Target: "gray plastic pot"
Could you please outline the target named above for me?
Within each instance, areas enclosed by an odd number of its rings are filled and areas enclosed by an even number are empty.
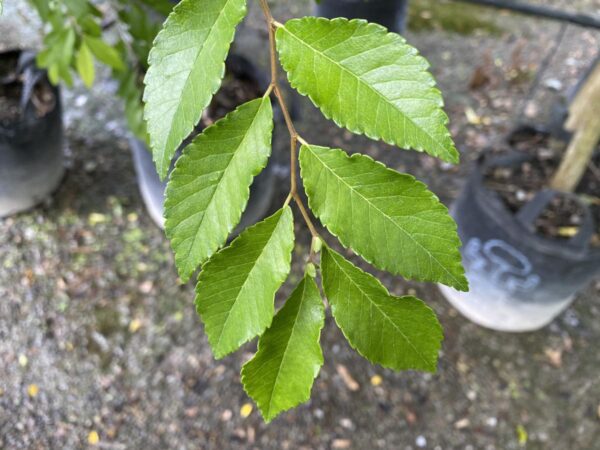
[[[21,101],[21,114],[14,120],[0,120],[0,217],[5,217],[29,209],[42,201],[57,188],[64,174],[63,155],[64,144],[61,103],[58,87],[51,86],[45,72],[34,67],[35,54],[30,52],[14,50],[0,53],[0,59],[18,62],[23,81]],[[39,118],[31,99],[31,91],[42,83],[46,84],[55,98],[52,109]],[[10,79],[4,74],[0,74],[0,82],[4,84],[11,83],[20,83],[20,81]]]
[[[408,0],[321,0],[316,7],[316,15],[322,17],[329,18],[344,17],[349,19],[360,18],[385,26],[390,31],[401,33],[404,31],[406,20],[408,4]]]
[[[585,212],[578,234],[567,240],[550,239],[536,233],[532,224],[555,195],[568,195],[549,190],[541,191],[515,214],[509,211],[498,194],[483,185],[483,175],[488,167],[507,166],[521,163],[528,156],[521,154],[513,154],[504,157],[483,159],[473,172],[461,194],[451,208],[463,245],[461,252],[470,288],[470,292],[460,292],[445,286],[440,286],[441,291],[453,306],[473,322],[488,328],[502,331],[517,332],[537,330],[548,324],[571,304],[577,292],[585,288],[600,272],[600,249],[591,247],[590,242],[596,226],[586,204],[580,204]]]

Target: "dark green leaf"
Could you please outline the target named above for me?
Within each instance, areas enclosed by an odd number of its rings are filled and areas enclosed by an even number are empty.
[[[304,95],[308,95],[325,116],[351,131],[398,146],[425,152],[451,162],[458,162],[459,157],[446,126],[448,119],[442,108],[443,104],[441,93],[436,89],[433,77],[427,72],[428,64],[400,35],[388,32],[384,27],[361,20],[333,19],[307,17],[289,21],[277,31],[277,44],[282,65],[287,72],[291,85]]]
[[[301,173],[311,208],[327,228],[345,245],[379,268],[417,280],[439,282],[465,291],[468,286],[461,263],[460,244],[455,224],[444,205],[423,184],[407,174],[401,174],[366,156],[355,153],[351,158],[343,150],[303,145],[300,154]]]
[[[324,308],[317,285],[310,276],[306,275],[277,314],[268,330],[259,338],[258,350],[254,357],[242,367],[242,382],[246,391],[256,402],[265,420],[269,422],[280,413],[308,400],[313,383],[323,363],[323,356],[319,342],[320,332],[324,324]]]
[[[433,311],[420,300],[412,296],[396,297],[390,295],[385,287],[374,277],[358,268],[330,248],[324,247],[322,253],[322,271],[324,292],[331,306],[333,316],[349,342],[359,353],[370,361],[395,370],[417,369],[432,372],[436,370],[438,354],[443,337],[441,327]]]
[[[166,176],[175,151],[200,120],[202,112],[220,86],[225,70],[224,62],[237,25],[244,18],[246,11],[245,0],[183,0],[174,8],[157,37],[149,57],[149,69],[145,78],[146,89],[144,93],[145,113],[155,163],[161,179]]]
[[[265,167],[271,151],[271,138],[273,126],[273,114],[269,97],[264,97],[247,103],[209,127],[186,148],[183,155],[177,162],[166,191],[165,214],[166,219],[165,228],[175,253],[176,263],[182,279],[187,280],[198,266],[224,244],[229,234],[239,222],[249,197],[249,188],[254,177]]]
[[[227,247],[215,254],[204,266],[198,278],[196,302],[197,311],[205,325],[205,330],[216,358],[220,358],[236,350],[244,343],[263,332],[270,324],[273,318],[275,294],[289,273],[294,240],[293,219],[291,209],[287,206],[270,217],[246,230]]]

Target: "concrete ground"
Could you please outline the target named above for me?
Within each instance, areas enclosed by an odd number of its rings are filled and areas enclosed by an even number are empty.
[[[80,87],[64,92],[68,146],[68,173],[57,194],[42,206],[0,222],[0,449],[75,449],[92,447],[111,449],[486,449],[600,450],[600,282],[588,287],[565,313],[540,332],[509,335],[483,329],[462,318],[433,287],[378,273],[396,296],[413,290],[437,311],[446,333],[438,373],[434,375],[411,372],[396,373],[367,363],[349,347],[329,317],[322,338],[325,361],[310,402],[265,425],[255,408],[247,416],[249,402],[239,382],[239,368],[255,349],[253,343],[223,360],[214,361],[193,306],[193,286],[178,284],[168,242],[147,216],[138,192],[119,102],[114,99],[115,86],[105,74],[90,93]],[[429,59],[445,97],[453,134],[464,158],[460,166],[453,168],[422,155],[401,151],[340,131],[320,116],[307,100],[294,97],[299,111],[298,128],[307,141],[369,153],[397,169],[413,173],[448,202],[456,196],[473,162],[485,147],[500,142],[524,110],[524,121],[547,122],[557,99],[566,94],[600,49],[600,33],[570,26],[527,105],[532,79],[559,32],[559,24],[500,12],[424,0],[412,3],[411,27],[405,36]],[[38,36],[36,22],[22,1],[6,2],[0,25],[2,46],[17,42],[34,46]],[[258,7],[252,2],[250,16],[240,34],[236,50],[266,65],[265,38]],[[300,223],[293,273],[277,298],[281,302],[302,273],[302,256],[307,250],[309,235]],[[309,1],[280,0],[273,7],[279,20],[308,13]],[[578,11],[600,12],[599,0],[537,1]],[[276,170],[282,180],[272,207],[277,209],[287,190],[285,165]],[[476,69],[488,79],[486,86],[475,90],[468,88]]]

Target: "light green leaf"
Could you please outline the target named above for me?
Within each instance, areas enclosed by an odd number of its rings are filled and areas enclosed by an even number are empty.
[[[88,47],[83,40],[82,42],[76,56],[76,64],[77,70],[84,84],[89,88],[93,85],[94,80],[95,76],[94,61],[93,56]]]
[[[176,264],[183,279],[188,280],[194,270],[224,244],[229,234],[238,223],[249,199],[249,188],[254,177],[265,167],[271,151],[271,140],[273,125],[273,115],[270,98],[264,97],[246,103],[209,127],[188,146],[177,162],[166,191],[165,212],[165,229],[175,253]]]
[[[43,22],[47,22],[51,14],[51,8],[49,2],[46,0],[30,0],[37,12],[40,18]]]
[[[435,87],[435,81],[428,71],[428,62],[399,35],[387,32],[384,27],[361,20],[333,19],[307,17],[289,21],[277,30],[277,45],[282,65],[288,74],[290,84],[303,95],[308,95],[325,116],[351,131],[398,146],[426,152],[450,162],[458,162],[459,157],[446,126],[448,119],[442,108],[443,104],[441,93]]]
[[[321,221],[346,247],[350,247],[369,262],[381,269],[416,280],[439,282],[463,290],[468,289],[459,251],[460,243],[456,230],[456,225],[448,213],[447,209],[426,186],[409,175],[399,173],[364,155],[355,154],[351,157],[341,150],[315,146],[303,145],[300,154],[301,174],[308,197],[310,207]]]
[[[324,247],[321,260],[323,284],[325,294],[331,306],[331,310],[336,322],[353,348],[370,361],[395,370],[417,369],[432,372],[436,371],[438,353],[443,337],[441,327],[433,311],[420,300],[412,296],[396,297],[390,295],[385,287],[374,277],[358,268],[330,248]]]
[[[97,59],[115,70],[121,71],[125,69],[125,66],[118,51],[105,42],[100,38],[84,35],[83,40]]]
[[[72,79],[69,71],[71,66],[76,38],[74,30],[68,27],[54,29],[44,38],[44,49],[37,54],[36,61],[39,67],[48,69],[48,73],[50,80],[53,84],[57,84],[62,78],[69,87],[72,83]]]
[[[294,243],[293,217],[290,207],[285,207],[270,217],[246,230],[227,247],[215,254],[204,266],[198,278],[196,302],[197,311],[205,325],[205,330],[216,358],[220,358],[236,350],[244,343],[263,332],[270,324],[273,318],[275,293],[286,279],[290,269],[291,255]]]
[[[242,367],[242,382],[246,391],[256,402],[265,420],[269,422],[280,413],[308,400],[313,383],[323,363],[323,357],[319,340],[325,317],[323,304],[315,281],[307,274],[296,288],[281,310],[276,315],[270,327],[259,339],[257,354]]]
[[[246,14],[246,0],[183,0],[174,8],[157,37],[149,56],[149,69],[145,78],[146,89],[144,93],[145,113],[154,159],[159,174],[163,179],[167,174],[172,157],[181,143],[191,132],[200,119],[202,112],[218,89],[225,72],[224,62],[235,33],[235,28]]]

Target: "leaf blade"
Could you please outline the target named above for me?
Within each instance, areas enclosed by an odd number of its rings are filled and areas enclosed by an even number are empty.
[[[428,64],[402,37],[394,33],[388,33],[384,27],[361,20],[333,19],[308,17],[289,21],[276,31],[277,44],[281,62],[287,74],[291,85],[303,95],[307,95],[326,117],[353,132],[405,148],[423,151],[447,161],[457,163],[459,157],[446,126],[448,119],[442,108],[443,100],[432,76],[427,72]]]
[[[301,174],[311,209],[326,227],[347,247],[351,247],[366,260],[380,269],[421,281],[441,282],[465,291],[468,285],[462,268],[459,250],[460,242],[455,225],[446,208],[426,186],[409,175],[398,173],[364,155],[356,154],[349,156],[341,150],[303,144],[300,153]],[[350,205],[339,209],[338,205]]]
[[[312,277],[307,274],[293,292],[280,311],[275,316],[271,325],[259,340],[257,354],[242,367],[242,382],[248,395],[255,400],[265,420],[269,422],[280,413],[308,400],[313,383],[324,361],[319,341],[325,318],[325,312],[318,288]]]
[[[216,358],[220,358],[234,351],[244,343],[263,332],[270,324],[273,318],[275,293],[286,279],[290,269],[291,255],[294,243],[293,219],[291,209],[287,206],[265,220],[247,229],[227,247],[215,254],[205,265],[198,278],[196,302],[197,311],[205,325],[205,330]]]
[[[93,55],[84,41],[81,44],[76,56],[76,64],[77,70],[85,86],[89,88],[93,85],[95,75]]]
[[[436,371],[438,353],[443,337],[441,327],[433,311],[420,300],[412,296],[396,297],[390,295],[385,287],[374,277],[358,268],[330,248],[324,246],[322,256],[323,287],[336,322],[353,348],[370,361],[395,370],[417,369],[432,372]],[[361,320],[366,316],[368,320]]]
[[[269,97],[263,97],[244,104],[208,128],[189,145],[177,162],[166,189],[165,212],[165,229],[175,254],[176,265],[183,280],[188,280],[194,270],[224,244],[229,234],[238,223],[249,198],[249,189],[253,179],[266,165],[271,152],[271,139],[273,127],[273,112]]]
[[[118,51],[99,38],[87,35],[83,35],[83,40],[97,59],[110,67],[118,71],[122,71],[125,70],[125,65]]]
[[[236,26],[246,14],[246,0],[212,0],[206,1],[184,0],[175,6],[155,40],[154,45],[149,55],[149,69],[144,80],[146,87],[144,94],[145,108],[144,112],[155,163],[161,179],[167,175],[171,160],[181,142],[190,134],[200,118],[202,113],[219,87],[225,72],[224,62],[234,35]],[[182,40],[192,44],[181,47]]]

